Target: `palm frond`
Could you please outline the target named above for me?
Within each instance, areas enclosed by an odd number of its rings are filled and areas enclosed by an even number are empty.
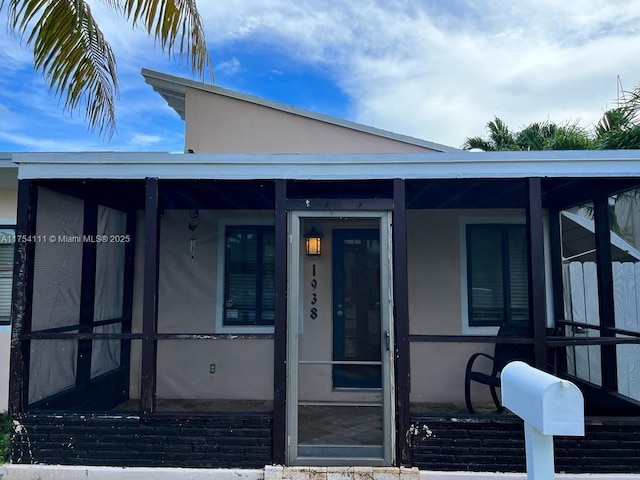
[[[73,112],[83,104],[85,113],[90,129],[97,129],[99,133],[111,137],[115,131],[115,98],[118,94],[118,88],[115,57],[109,44],[105,39],[94,18],[87,3],[81,0],[1,0],[0,9],[7,5],[10,30],[26,39],[27,45],[33,45],[34,67],[42,72],[49,87],[59,99],[64,99],[64,109]]]
[[[33,47],[35,68],[43,73],[49,87],[59,99],[64,100],[64,109],[72,112],[84,105],[85,114],[90,128],[110,138],[115,131],[115,99],[118,95],[118,87],[115,56],[91,13],[88,3],[84,0],[0,0],[0,11],[6,8],[9,31],[18,35]],[[147,32],[169,56],[187,60],[192,70],[204,80],[207,73],[213,83],[213,68],[205,41],[202,21],[196,6],[196,0],[102,0],[107,6],[124,14],[132,25],[142,25]]]
[[[202,19],[197,9],[196,0],[122,0],[124,5],[124,12],[133,25],[142,25],[149,35],[153,35],[156,42],[164,52],[171,56],[185,57],[193,72],[198,74],[204,81],[209,75],[209,81],[213,82],[213,68],[206,44]]]
[[[468,137],[462,146],[462,149],[467,150],[475,149],[479,149],[485,151],[494,151],[495,149],[493,145],[489,142],[485,140],[480,137]]]

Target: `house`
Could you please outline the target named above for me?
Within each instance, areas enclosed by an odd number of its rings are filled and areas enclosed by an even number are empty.
[[[10,458],[17,463],[41,463],[261,468],[266,465],[403,465],[435,470],[523,471],[522,423],[513,415],[494,413],[488,387],[473,384],[470,391],[476,414],[465,408],[465,374],[469,358],[477,352],[491,354],[496,344],[515,345],[530,352],[533,366],[573,380],[586,397],[587,437],[556,439],[556,467],[566,472],[639,472],[640,372],[637,271],[640,157],[637,151],[466,152],[295,109],[239,93],[144,70],[145,79],[185,120],[185,153],[14,153],[19,175],[9,408],[18,426]],[[497,336],[504,324],[521,327],[518,336]]]

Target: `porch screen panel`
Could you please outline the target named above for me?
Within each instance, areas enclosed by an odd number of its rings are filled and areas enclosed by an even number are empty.
[[[564,295],[565,303],[565,319],[579,323],[599,325],[599,310],[596,260],[595,255],[595,225],[593,219],[593,204],[587,204],[571,210],[561,212],[561,223]],[[602,385],[601,372],[601,357],[600,346],[581,346],[567,347],[567,372],[597,385]],[[599,330],[578,326],[568,326],[565,335],[580,339],[586,339],[599,336]]]
[[[640,332],[640,322],[638,317],[640,313],[640,190],[634,189],[610,197],[609,202],[611,214],[611,248],[613,264],[615,327],[634,332]],[[620,394],[640,401],[640,345],[636,344],[616,345],[617,357],[618,390]],[[629,336],[618,335],[620,337],[633,338]]]
[[[79,325],[82,260],[82,236],[84,205],[82,200],[41,187],[38,194],[38,213],[36,225],[36,236],[32,240],[36,243],[35,250],[32,316],[32,331]],[[30,403],[59,392],[75,384],[75,379],[77,356],[77,340],[42,340],[31,342],[29,385],[29,397]]]
[[[226,411],[230,410],[271,411],[273,398],[273,337],[274,261],[273,210],[248,210],[185,208],[165,210],[160,222],[160,243],[158,308],[157,374],[156,393],[158,411]],[[230,195],[234,203],[242,203],[246,199]]]
[[[96,273],[94,311],[94,321],[111,320],[121,318],[123,313],[124,275],[126,236],[126,213],[102,206],[98,207],[98,225],[97,234],[103,241],[96,242]],[[91,376],[95,377],[114,369],[120,366],[120,340],[93,340],[92,352]],[[94,333],[121,333],[123,325],[119,322],[112,324],[94,327]]]

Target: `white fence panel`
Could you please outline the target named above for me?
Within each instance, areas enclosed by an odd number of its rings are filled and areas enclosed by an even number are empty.
[[[599,325],[599,313],[596,264],[592,262],[572,262],[565,267],[565,272],[568,283],[566,291],[569,295],[571,317],[572,321]],[[640,263],[628,262],[614,262],[613,267],[614,291],[615,327],[640,332]],[[640,401],[640,345],[617,345],[617,359],[618,390],[621,394]],[[595,384],[602,385],[600,346],[577,346],[567,348],[568,371],[580,378]],[[583,331],[576,329],[572,336],[596,337],[600,335],[597,330]]]
[[[615,310],[615,324],[617,328],[639,331],[638,316],[638,295],[640,291],[640,264],[628,262],[623,263],[615,262],[613,266]],[[617,357],[618,391],[622,394],[640,400],[640,345],[617,345]]]

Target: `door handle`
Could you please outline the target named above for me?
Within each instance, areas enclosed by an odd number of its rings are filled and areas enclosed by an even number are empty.
[[[388,330],[385,330],[385,338],[386,350],[389,351],[390,349],[390,334]]]

